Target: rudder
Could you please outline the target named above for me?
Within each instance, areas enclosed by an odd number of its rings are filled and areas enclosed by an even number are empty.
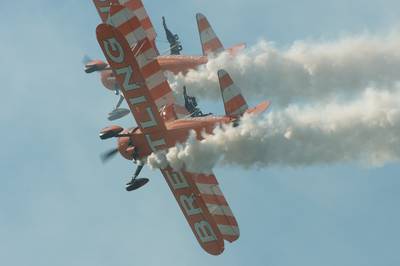
[[[199,34],[202,47],[203,55],[207,55],[216,54],[223,52],[225,50],[221,42],[215,33],[213,29],[204,15],[200,13],[196,13],[196,19],[197,21]]]
[[[227,116],[240,116],[244,114],[248,108],[248,106],[244,98],[241,93],[240,89],[233,81],[230,76],[226,71],[222,69],[218,71],[218,75],[221,92],[225,110]]]

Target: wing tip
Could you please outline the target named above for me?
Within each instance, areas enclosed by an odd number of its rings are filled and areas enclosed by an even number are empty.
[[[198,21],[204,19],[206,19],[205,15],[199,12],[197,13],[196,14],[196,20]]]
[[[219,69],[217,73],[219,78],[221,78],[226,75],[229,75],[227,71],[224,69]]]

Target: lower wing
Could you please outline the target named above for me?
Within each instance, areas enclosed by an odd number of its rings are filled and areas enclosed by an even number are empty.
[[[194,182],[213,219],[217,225],[219,231],[224,239],[230,242],[233,242],[239,238],[240,234],[238,224],[219,186],[218,182],[216,178],[213,174],[209,175],[203,174],[197,174],[193,176]]]
[[[185,171],[176,171],[169,166],[161,170],[182,211],[199,243],[205,251],[213,255],[218,255],[222,253],[224,249],[224,239],[231,242],[235,241],[239,236],[239,229],[235,218],[219,187],[217,180],[213,174],[209,175],[203,174],[192,173]]]

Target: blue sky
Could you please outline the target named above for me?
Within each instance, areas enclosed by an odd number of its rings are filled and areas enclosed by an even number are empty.
[[[152,179],[146,187],[134,193],[125,193],[124,185],[134,168],[133,164],[119,157],[104,166],[97,155],[116,144],[112,141],[99,141],[98,130],[107,125],[106,115],[118,99],[102,88],[96,75],[86,75],[83,71],[81,61],[84,54],[102,58],[94,33],[99,18],[91,1],[72,0],[68,1],[22,1],[4,3],[0,29],[1,38],[0,71],[3,95],[0,100],[0,114],[2,125],[0,159],[0,264],[5,265],[205,265],[240,265],[303,266],[332,265],[351,266],[400,265],[398,250],[400,242],[399,185],[399,164],[393,164],[378,168],[369,168],[356,164],[295,168],[242,169],[234,167],[217,167],[215,172],[240,225],[241,237],[235,244],[227,244],[223,255],[214,257],[204,253],[198,245],[160,173],[145,168],[143,175]],[[164,14],[171,29],[180,34],[186,54],[201,53],[194,16],[198,11],[206,14],[226,46],[245,41],[251,45],[262,39],[274,41],[280,47],[284,47],[299,39],[334,39],[341,35],[366,31],[379,33],[399,26],[399,1],[323,1],[311,0],[289,1],[254,0],[244,1],[182,1],[159,1],[145,0],[145,5],[161,36],[161,18]],[[215,104],[202,101],[203,108],[216,108]],[[120,124],[131,127],[132,119],[126,118]]]

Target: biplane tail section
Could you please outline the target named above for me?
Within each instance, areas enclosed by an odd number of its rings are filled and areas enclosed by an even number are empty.
[[[244,98],[241,93],[240,89],[233,81],[228,73],[224,70],[219,70],[218,73],[219,82],[225,110],[227,116],[240,116],[244,114],[247,110],[248,106]]]
[[[215,55],[220,53],[224,51],[225,50],[220,40],[215,33],[213,29],[207,19],[203,14],[199,13],[196,16],[200,38],[203,54],[207,56],[213,54]]]

